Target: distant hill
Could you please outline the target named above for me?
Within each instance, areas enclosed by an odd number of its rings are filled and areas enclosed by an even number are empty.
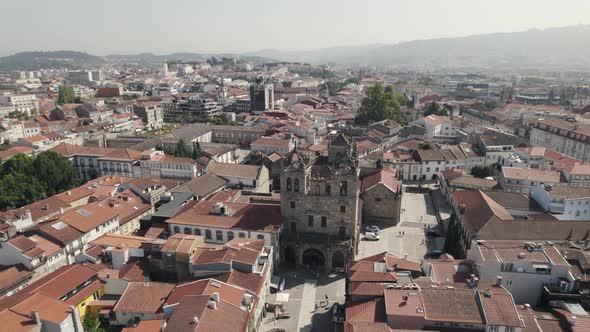
[[[84,52],[68,51],[49,51],[47,52],[23,52],[4,57],[0,57],[0,70],[32,70],[56,68],[67,68],[74,69],[106,63],[104,59]]]
[[[212,56],[221,57],[237,57],[245,61],[250,61],[257,63],[273,62],[275,61],[267,57],[232,54],[214,54],[196,53],[185,52],[181,53],[174,53],[162,55],[158,55],[151,53],[145,53],[121,55],[119,54],[109,55],[104,58],[111,63],[135,63],[147,65],[161,64],[167,61],[180,61],[184,62],[199,61],[205,61]]]
[[[304,61],[318,63],[336,63],[389,66],[412,66],[477,67],[508,68],[589,69],[590,62],[590,25],[582,25],[539,30],[537,29],[520,32],[476,35],[466,37],[420,40],[388,45],[374,45],[354,47],[340,47],[309,51],[289,52],[266,50],[249,53],[253,55],[270,56],[279,60],[290,61]]]

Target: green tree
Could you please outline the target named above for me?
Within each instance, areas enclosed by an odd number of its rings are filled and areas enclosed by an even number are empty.
[[[76,98],[73,87],[64,84],[64,85],[60,86],[58,92],[58,97],[57,104],[62,105],[75,102]]]
[[[35,176],[40,182],[43,185],[48,196],[52,196],[56,194],[76,187],[80,185],[80,181],[78,171],[72,167],[71,163],[64,157],[52,151],[46,151],[39,154],[33,161],[33,165]]]
[[[0,210],[15,209],[42,199],[46,197],[43,185],[35,178],[22,173],[10,173],[0,178]]]
[[[181,137],[177,143],[174,153],[175,156],[180,157],[189,157],[189,155],[188,150],[185,142]]]
[[[75,187],[80,184],[78,173],[73,167],[67,159],[53,152],[46,151],[41,153],[35,158],[21,154],[19,154],[10,159],[0,166],[0,210],[17,208]]]
[[[418,145],[419,149],[426,150],[428,150],[432,149],[431,145],[428,143],[419,143]]]
[[[448,112],[446,108],[439,105],[434,101],[433,101],[427,105],[423,110],[424,116],[434,115],[443,116],[448,116]]]
[[[463,239],[461,235],[461,228],[457,219],[454,211],[453,210],[450,217],[445,242],[444,252],[449,254],[458,259],[463,259],[466,255],[463,244]]]
[[[96,315],[87,314],[84,318],[82,325],[84,332],[105,332],[105,329],[102,328],[101,325],[100,321]]]
[[[22,154],[18,154],[11,158],[1,165],[0,170],[0,177],[3,177],[9,174],[24,174],[28,176],[33,176],[33,158],[29,156]]]
[[[192,159],[196,159],[195,160],[199,158],[201,150],[200,143],[198,142],[196,142],[196,144],[193,149],[192,154]]]
[[[475,166],[471,169],[471,173],[474,177],[483,178],[488,177],[492,175],[492,168],[489,166]]]
[[[367,89],[366,96],[362,101],[361,107],[355,121],[360,124],[364,124],[391,119],[401,124],[405,124],[405,120],[400,111],[400,105],[395,101],[396,97],[391,86],[384,88],[381,83],[377,83]]]

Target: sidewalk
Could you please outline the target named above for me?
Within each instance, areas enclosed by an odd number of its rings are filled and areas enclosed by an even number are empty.
[[[451,208],[444,198],[441,192],[440,188],[431,191],[431,197],[435,208],[437,212],[437,218],[439,219],[439,223],[443,222],[450,218],[451,212]]]

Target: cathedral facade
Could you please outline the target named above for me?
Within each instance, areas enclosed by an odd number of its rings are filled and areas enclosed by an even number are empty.
[[[281,255],[283,263],[294,266],[305,267],[321,271],[344,269],[348,261],[353,260],[358,247],[361,216],[362,210],[360,196],[361,184],[358,163],[354,146],[344,135],[338,135],[330,141],[327,156],[307,156],[295,149],[284,157],[284,170],[280,176],[281,200],[281,211],[283,218],[283,230],[281,238]]]

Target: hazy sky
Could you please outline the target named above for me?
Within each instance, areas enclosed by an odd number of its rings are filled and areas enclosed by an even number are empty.
[[[193,52],[246,52],[269,48],[285,50],[305,50],[334,46],[397,42],[418,39],[460,36],[482,33],[519,31],[530,29],[582,24],[590,24],[590,0],[496,0],[492,1],[474,0],[163,0],[32,0],[0,0],[0,55],[32,50],[80,50],[99,55],[118,53],[152,52],[159,54],[184,51]]]

